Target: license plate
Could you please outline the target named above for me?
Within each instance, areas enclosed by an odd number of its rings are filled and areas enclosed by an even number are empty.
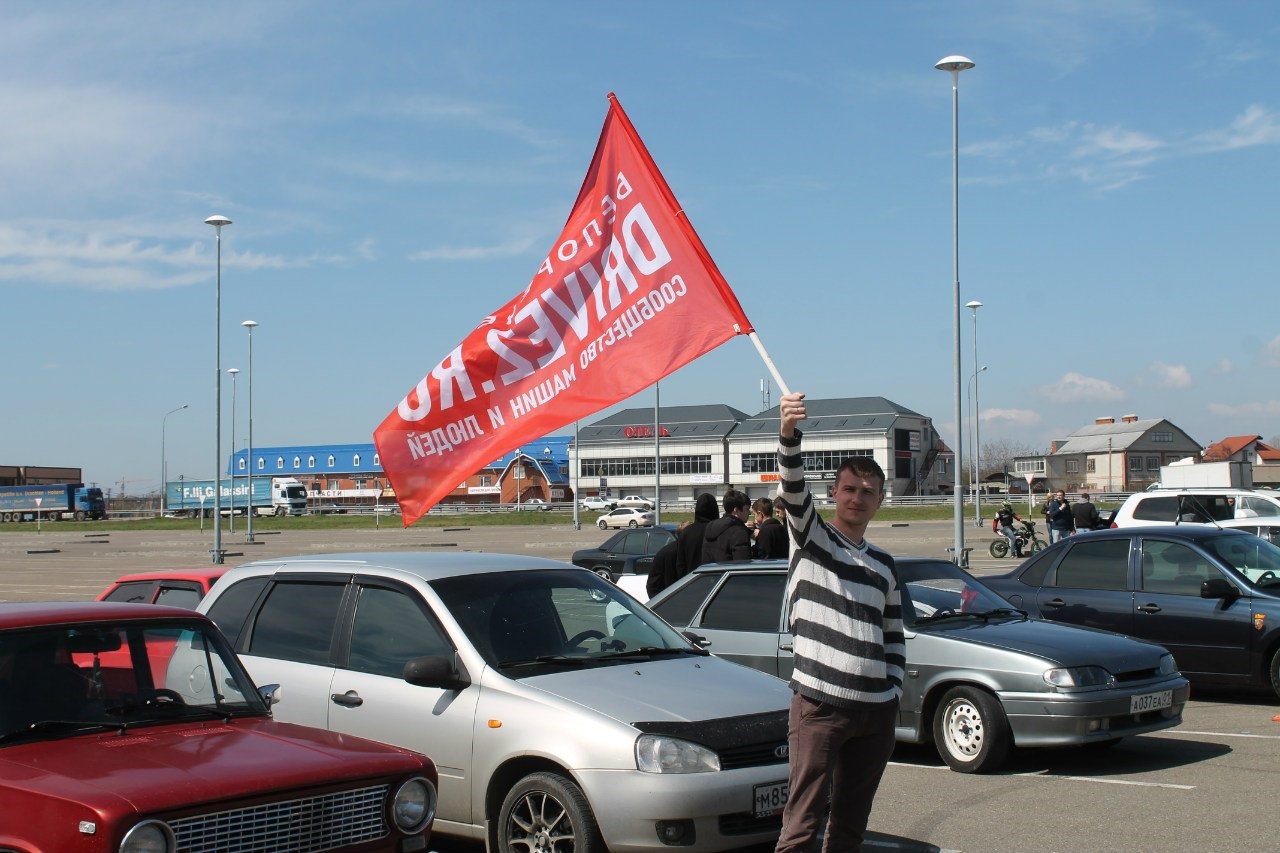
[[[1159,692],[1132,696],[1130,712],[1135,714],[1172,707],[1172,689]]]
[[[768,817],[781,814],[788,798],[789,792],[789,783],[785,781],[758,785],[753,787],[753,808],[754,816],[758,818]]]

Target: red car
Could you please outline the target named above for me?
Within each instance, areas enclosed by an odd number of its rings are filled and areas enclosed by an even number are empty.
[[[230,849],[261,851],[426,851],[437,800],[438,773],[431,759],[414,751],[271,719],[269,700],[277,686],[256,687],[216,627],[205,616],[180,608],[94,602],[0,604],[0,798],[6,818],[0,821],[0,851],[75,851],[90,853],[208,853]]]
[[[127,574],[118,579],[97,598],[101,601],[164,604],[194,610],[202,598],[229,567],[222,564],[194,569],[179,569],[141,573]]]

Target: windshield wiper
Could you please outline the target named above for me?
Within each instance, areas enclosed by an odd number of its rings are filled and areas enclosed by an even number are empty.
[[[118,729],[122,735],[126,729],[125,724],[105,721],[65,720],[50,719],[38,721],[14,730],[0,734],[0,743],[16,740],[42,732],[61,729],[78,731],[94,729]]]
[[[940,609],[929,615],[915,619],[915,624],[923,624],[949,618],[972,618],[977,614],[967,613],[952,609]]]
[[[1029,616],[1025,611],[1013,608],[1004,607],[1002,608],[995,608],[990,610],[977,612],[973,615],[985,618],[998,617],[1018,617],[1025,619]]]
[[[597,659],[618,659],[637,658],[691,654],[705,655],[710,653],[680,647],[638,647],[640,648],[612,652],[601,656]]]
[[[581,657],[572,657],[560,654],[554,655],[544,655],[526,659],[504,660],[497,663],[498,668],[538,665],[554,665],[574,667],[583,666],[592,659]]]

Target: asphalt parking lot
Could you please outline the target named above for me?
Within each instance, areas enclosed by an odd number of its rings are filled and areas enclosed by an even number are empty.
[[[966,853],[1059,853],[1280,850],[1274,827],[1274,796],[1280,784],[1280,702],[1264,696],[1210,695],[1195,690],[1180,728],[1130,739],[1108,750],[1017,751],[999,773],[975,777],[951,772],[929,748],[899,747],[886,775],[872,817],[868,851],[962,851]],[[208,565],[212,532],[114,531],[96,534],[91,524],[52,524],[37,533],[28,527],[0,530],[0,601],[92,598],[122,572]],[[247,544],[242,528],[222,536],[228,566],[258,558],[325,552],[384,550],[495,551],[567,559],[573,550],[598,544],[609,535],[590,526],[469,527],[462,521],[456,527],[427,528],[259,533]],[[874,523],[868,537],[896,554],[946,557],[954,533],[950,522],[919,522],[902,526]],[[979,576],[1012,568],[1015,561],[991,559],[985,550],[992,536],[968,523],[965,544],[973,546],[971,570]],[[482,847],[437,840],[433,850],[480,853]]]

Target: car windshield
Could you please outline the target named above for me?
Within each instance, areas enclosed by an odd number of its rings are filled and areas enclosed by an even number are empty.
[[[1280,587],[1280,547],[1260,537],[1250,534],[1246,535],[1214,537],[1204,542],[1206,548],[1258,587]]]
[[[482,657],[492,666],[512,677],[539,674],[548,670],[632,662],[639,658],[703,653],[619,587],[591,572],[580,570],[525,570],[512,572],[467,575],[434,581],[432,586]]]
[[[979,583],[973,577],[950,562],[939,560],[900,562],[898,568],[904,591],[904,622],[906,626],[914,628],[955,619],[1023,618],[1023,614],[1000,596]]]
[[[107,728],[125,731],[134,726],[189,719],[227,718],[244,715],[266,715],[267,709],[253,684],[220,635],[204,625],[152,622],[82,625],[0,632],[0,743]]]

